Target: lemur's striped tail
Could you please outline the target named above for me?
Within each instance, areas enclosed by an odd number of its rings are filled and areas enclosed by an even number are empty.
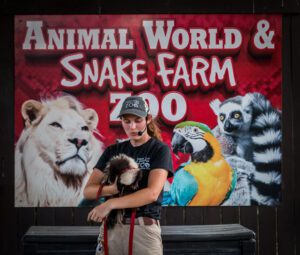
[[[281,199],[281,161],[282,157],[281,148],[282,135],[281,126],[281,112],[272,107],[269,101],[262,95],[258,93],[248,94],[247,95],[252,97],[253,114],[252,119],[252,129],[251,127],[253,146],[253,162],[256,167],[256,170],[251,180],[251,203],[258,205],[278,205]]]

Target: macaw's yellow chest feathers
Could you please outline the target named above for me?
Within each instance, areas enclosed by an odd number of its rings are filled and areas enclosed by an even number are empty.
[[[205,163],[197,162],[192,162],[184,167],[184,170],[193,175],[196,180],[198,184],[198,191],[197,193],[189,204],[198,206],[201,205],[205,206],[208,205],[212,206],[214,205],[218,205],[225,199],[226,195],[231,189],[232,177],[232,170],[228,163],[222,158],[217,161],[210,161]]]

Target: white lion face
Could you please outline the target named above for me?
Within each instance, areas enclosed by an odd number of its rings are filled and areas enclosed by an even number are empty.
[[[28,129],[30,129],[30,137],[27,141],[28,145],[24,144],[24,156],[27,162],[35,159],[36,153],[53,168],[56,173],[68,176],[75,176],[80,177],[86,175],[88,168],[88,164],[95,153],[92,149],[95,149],[95,142],[96,138],[93,135],[93,131],[96,127],[98,122],[98,114],[92,109],[83,109],[76,100],[70,97],[67,97],[45,103],[40,103],[31,99],[24,104],[23,109],[24,120],[28,121]],[[34,143],[38,151],[31,151],[29,143]]]
[[[16,206],[77,206],[83,197],[82,190],[88,178],[90,173],[103,151],[103,144],[94,135],[98,122],[98,113],[92,108],[84,109],[80,102],[72,96],[67,95],[45,101],[28,100],[23,103],[21,112],[25,122],[25,126],[17,142],[15,150],[15,202]]]
[[[42,156],[47,157],[51,162],[55,168],[57,170],[62,174],[69,174],[81,176],[85,174],[87,170],[87,163],[90,157],[90,149],[91,137],[89,128],[83,117],[78,114],[74,109],[64,109],[52,108],[41,121],[36,128],[33,139],[35,139],[43,154]]]

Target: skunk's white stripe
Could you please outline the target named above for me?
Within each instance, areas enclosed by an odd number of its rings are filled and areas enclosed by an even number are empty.
[[[274,123],[280,122],[280,120],[279,116],[277,112],[272,111],[272,112],[262,114],[256,118],[255,122],[253,123],[254,127],[259,127],[264,128],[265,126],[272,125],[273,127]]]
[[[277,149],[268,149],[264,151],[266,152],[260,152],[262,153],[255,152],[253,153],[254,161],[257,163],[268,163],[276,161],[281,161],[281,153],[280,148],[275,148]]]
[[[253,136],[252,138],[254,143],[260,145],[273,144],[281,141],[282,136],[281,135],[281,131],[279,130],[275,131],[277,130],[269,129],[271,130],[264,131],[262,135],[257,136]]]
[[[261,173],[256,171],[254,175],[254,180],[262,182],[266,184],[270,184],[274,183],[277,184],[281,184],[281,173],[280,173],[277,171],[270,171],[267,173]]]
[[[137,177],[137,175],[139,171],[138,169],[130,169],[132,170],[128,170],[124,173],[120,175],[120,183],[126,185],[130,186],[129,185],[133,184]]]

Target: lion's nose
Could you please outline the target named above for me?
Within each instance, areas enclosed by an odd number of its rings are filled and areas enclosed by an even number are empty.
[[[83,139],[74,138],[72,139],[68,139],[68,141],[74,144],[78,149],[82,146],[87,145],[88,141],[87,143],[87,140]]]

